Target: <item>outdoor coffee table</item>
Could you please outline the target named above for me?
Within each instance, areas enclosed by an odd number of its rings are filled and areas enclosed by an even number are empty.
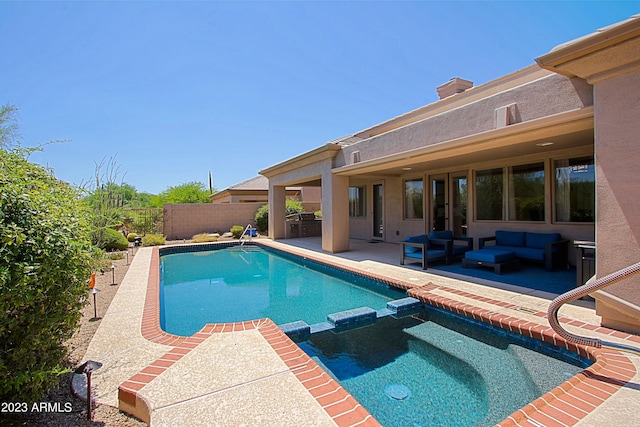
[[[520,265],[519,261],[516,258],[514,252],[505,250],[486,248],[483,249],[465,252],[465,256],[462,260],[462,267],[467,268],[470,266],[483,266],[492,267],[497,274],[502,274],[503,268],[518,269]]]

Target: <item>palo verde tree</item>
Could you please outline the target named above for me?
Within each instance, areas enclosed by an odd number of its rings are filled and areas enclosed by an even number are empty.
[[[55,178],[50,171],[26,160],[31,150],[15,148],[8,150],[0,147],[0,402],[35,401],[58,380],[66,353],[63,343],[72,335],[79,321],[87,293],[86,283],[91,271],[93,249],[91,245],[88,213],[76,190]]]

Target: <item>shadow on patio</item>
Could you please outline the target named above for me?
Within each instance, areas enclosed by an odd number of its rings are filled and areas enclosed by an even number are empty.
[[[576,272],[575,268],[550,272],[541,267],[524,263],[519,270],[506,272],[501,275],[495,274],[492,269],[476,268],[462,268],[461,261],[448,265],[441,262],[432,263],[425,272],[444,277],[524,294],[532,294],[549,300],[576,287]],[[396,243],[350,239],[350,251],[329,255],[358,262],[365,261],[373,261],[407,269],[409,271],[423,272],[419,262],[414,263],[408,262],[405,266],[400,266],[400,245]],[[320,237],[278,240],[278,242],[284,244],[326,254],[322,249]],[[593,301],[585,300],[578,303],[584,307],[594,308]]]

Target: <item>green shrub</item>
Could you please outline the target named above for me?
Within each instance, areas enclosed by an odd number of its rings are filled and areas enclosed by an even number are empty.
[[[164,245],[166,240],[165,236],[162,235],[148,234],[142,237],[142,246],[151,246]]]
[[[254,219],[255,219],[256,228],[260,231],[264,232],[268,230],[268,205],[264,205],[257,209]]]
[[[78,323],[87,295],[87,281],[90,276],[95,251],[91,245],[90,215],[75,189],[54,177],[50,171],[25,159],[28,152],[15,150],[10,152],[0,149],[0,271],[0,402],[32,402],[38,399],[57,382],[67,350],[64,344],[72,335]]]
[[[322,211],[318,210],[319,211],[315,211],[314,214],[316,218],[322,218]]]
[[[128,248],[128,241],[121,232],[110,228],[108,228],[102,231],[101,245],[101,249],[108,251],[120,250],[124,250]]]
[[[128,243],[129,242],[134,242],[138,235],[137,233],[129,233],[127,236]]]
[[[244,230],[244,227],[236,225],[237,226],[232,226],[230,230],[231,233],[233,238],[238,239],[241,237]]]
[[[218,236],[213,235],[208,233],[203,233],[195,235],[194,235],[191,240],[195,243],[214,242],[218,240]]]

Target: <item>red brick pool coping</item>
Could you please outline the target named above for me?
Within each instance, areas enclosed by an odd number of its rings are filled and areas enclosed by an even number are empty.
[[[409,295],[427,304],[448,310],[506,330],[546,342],[579,354],[594,362],[591,366],[514,413],[497,425],[501,427],[543,425],[548,426],[573,426],[603,403],[635,376],[636,368],[626,355],[614,350],[580,346],[568,342],[558,335],[549,327],[482,308],[434,293],[436,289],[468,299],[490,304],[507,309],[520,309],[516,305],[433,283],[417,284],[389,278],[381,278],[343,265],[333,264],[339,268],[379,280],[407,291]],[[339,427],[380,425],[366,409],[334,380],[269,319],[223,324],[209,324],[189,338],[165,333],[160,326],[159,285],[159,250],[154,246],[151,258],[148,283],[141,329],[142,336],[150,341],[172,347],[168,352],[120,385],[118,392],[120,409],[135,416],[148,423],[150,419],[149,406],[138,392],[162,373],[213,334],[257,329],[291,371]],[[640,345],[640,337],[566,318],[559,318],[562,323],[625,340]],[[546,320],[546,313],[525,310],[529,313]],[[306,255],[307,259],[327,264],[326,260]]]

